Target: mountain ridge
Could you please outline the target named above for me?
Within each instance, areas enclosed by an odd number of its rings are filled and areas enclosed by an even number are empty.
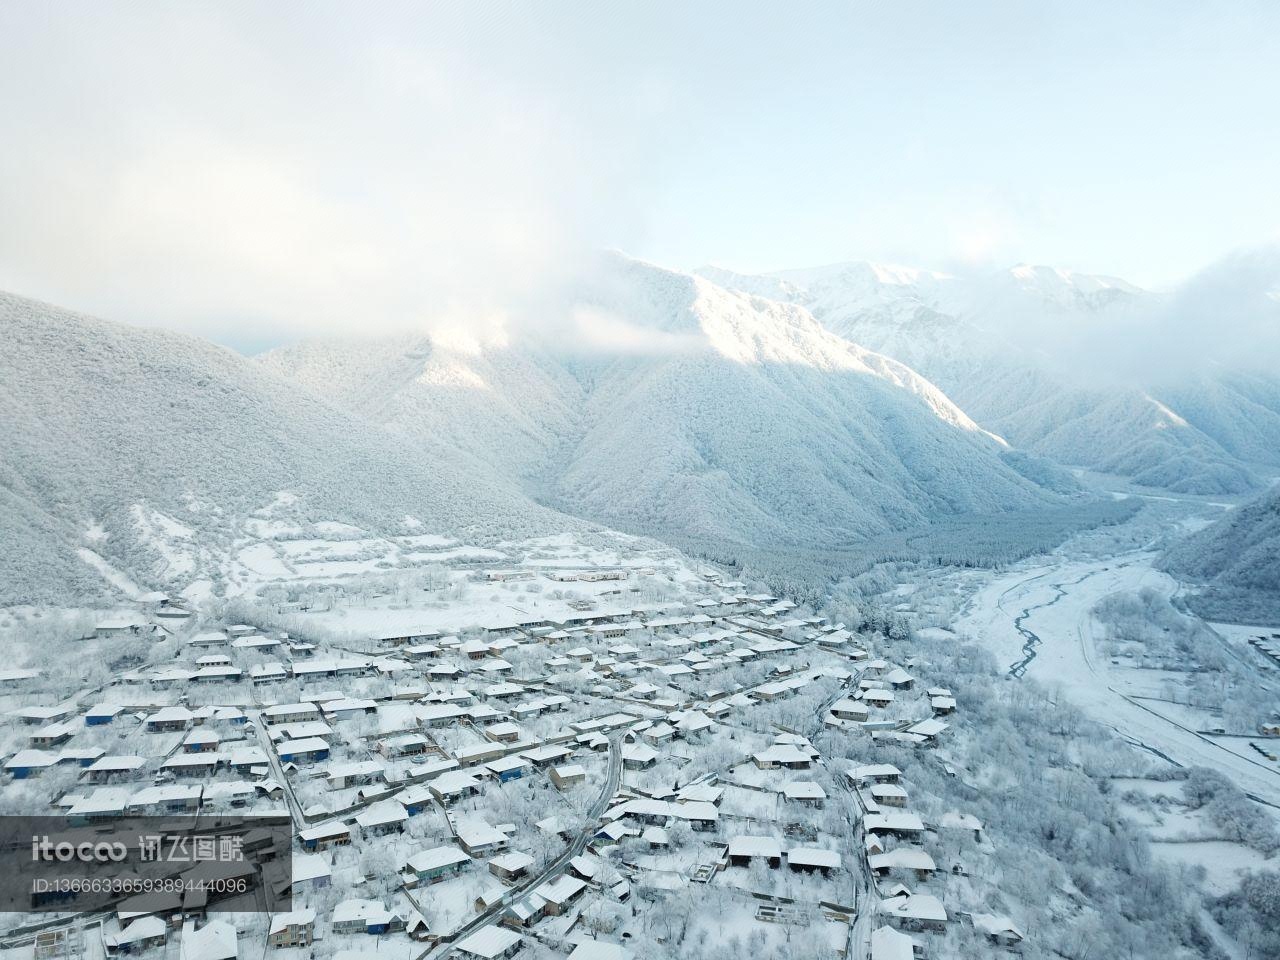
[[[1013,267],[982,283],[917,268],[890,268],[886,283],[871,265],[857,263],[748,277],[711,268],[707,276],[762,296],[770,295],[805,306],[829,329],[906,363],[935,382],[978,423],[1016,446],[1065,465],[1121,474],[1143,485],[1196,494],[1238,494],[1259,488],[1263,473],[1280,465],[1280,380],[1224,368],[1212,375],[1166,376],[1147,382],[1099,377],[1094,367],[1105,366],[1107,331],[1161,302],[1159,297],[1117,278],[1042,267]],[[1039,335],[1025,331],[1050,330],[1046,344],[1073,344],[1081,358],[1031,348]],[[1094,338],[1094,364],[1071,338]]]

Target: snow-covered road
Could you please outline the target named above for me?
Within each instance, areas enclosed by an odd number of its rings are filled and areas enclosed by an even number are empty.
[[[1089,611],[1103,598],[1115,592],[1150,587],[1171,595],[1179,588],[1176,581],[1151,566],[1151,553],[1135,552],[1103,560],[1067,561],[1000,575],[976,594],[965,614],[955,625],[958,632],[983,642],[1010,671],[1010,683],[1025,675],[1062,689],[1067,697],[1094,719],[1116,730],[1125,739],[1183,766],[1203,765],[1219,769],[1255,798],[1280,807],[1280,768],[1233,753],[1189,728],[1157,714],[1115,688],[1105,660],[1094,655],[1095,625]]]

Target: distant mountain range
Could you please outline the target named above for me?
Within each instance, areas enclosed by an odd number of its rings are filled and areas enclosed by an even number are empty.
[[[1119,375],[1109,367],[1116,337],[1133,334],[1131,319],[1159,306],[1157,297],[1116,278],[1024,265],[978,278],[956,278],[936,271],[858,263],[764,275],[742,275],[707,267],[699,273],[727,287],[806,307],[830,331],[902,361],[939,386],[981,426],[1020,447],[1066,465],[1125,475],[1140,484],[1193,494],[1243,493],[1259,487],[1280,468],[1280,375],[1213,364],[1208,356],[1193,375],[1158,368]],[[1206,315],[1204,324],[1223,319]]]
[[[11,295],[0,295],[0,417],[8,444],[0,466],[0,534],[9,548],[0,561],[5,603],[102,589],[100,557],[151,586],[180,587],[192,564],[166,560],[154,530],[187,530],[212,557],[243,549],[246,529],[295,522],[344,522],[379,533],[430,532],[481,542],[603,527],[670,540],[763,550],[837,548],[948,518],[980,517],[1060,506],[1083,496],[1077,482],[1057,463],[1125,474],[1139,483],[1196,493],[1243,492],[1280,464],[1280,383],[1273,375],[1216,372],[1154,385],[1099,384],[1017,341],[1015,325],[1114,325],[1152,296],[1120,280],[1022,266],[976,283],[925,270],[854,264],[754,277],[708,269],[692,276],[612,254],[586,277],[528,313],[406,337],[305,342],[250,359],[190,336],[102,321]]]

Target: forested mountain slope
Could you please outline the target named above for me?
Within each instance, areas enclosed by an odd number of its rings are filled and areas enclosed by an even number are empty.
[[[577,522],[539,506],[458,451],[425,452],[298,387],[261,364],[196,338],[102,321],[15,296],[0,293],[0,419],[6,447],[0,461],[0,578],[6,603],[40,599],[101,584],[77,552],[88,547],[138,573],[149,568],[139,551],[134,507],[141,504],[199,532],[203,543],[228,549],[248,517],[269,509],[274,517],[347,522],[379,531],[411,517],[433,532],[511,536],[564,529]]]
[[[1200,592],[1191,596],[1191,603],[1206,616],[1274,624],[1280,616],[1280,485],[1168,549],[1162,561],[1163,566],[1171,572],[1197,586]]]

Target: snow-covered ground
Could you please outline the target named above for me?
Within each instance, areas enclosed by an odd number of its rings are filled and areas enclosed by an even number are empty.
[[[996,577],[975,595],[968,611],[956,625],[957,631],[981,641],[1012,669],[1025,663],[1025,674],[1059,688],[1064,696],[1132,743],[1183,766],[1207,766],[1219,769],[1250,795],[1280,807],[1280,765],[1242,755],[1186,725],[1153,710],[1133,697],[1132,679],[1123,676],[1095,651],[1099,630],[1090,612],[1101,599],[1117,592],[1153,588],[1172,597],[1180,587],[1174,579],[1152,567],[1153,554],[1138,551],[1111,559],[1035,564]]]

